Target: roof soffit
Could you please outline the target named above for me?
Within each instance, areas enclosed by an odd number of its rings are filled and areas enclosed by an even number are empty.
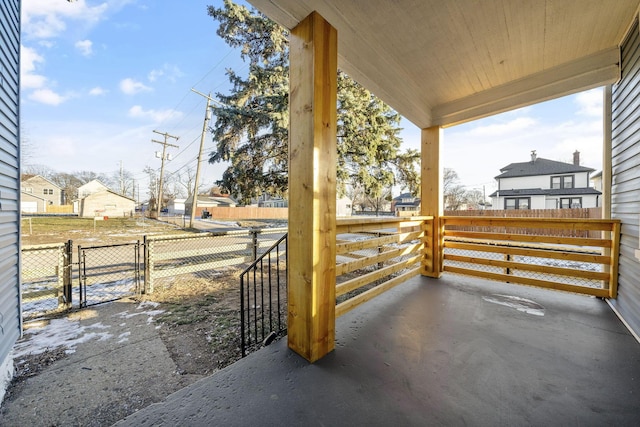
[[[614,82],[619,76],[617,47],[638,8],[639,0],[619,0],[612,2],[597,0],[532,1],[526,0],[451,1],[431,0],[370,0],[365,4],[356,0],[248,0],[268,16],[290,29],[315,9],[338,30],[339,67],[350,75],[419,127],[455,124]]]

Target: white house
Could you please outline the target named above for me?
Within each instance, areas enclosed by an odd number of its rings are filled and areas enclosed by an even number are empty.
[[[182,198],[178,198],[174,199],[170,199],[167,205],[168,214],[171,215],[184,215],[185,213],[185,205],[186,199]]]
[[[94,180],[88,182],[79,187],[78,188],[78,199],[82,199],[86,197],[91,194],[101,191],[109,190],[109,188],[98,180],[94,178]]]
[[[84,217],[125,217],[130,216],[134,213],[136,203],[134,199],[116,193],[111,190],[107,189],[92,193],[79,200],[79,216]]]
[[[566,163],[537,157],[536,152],[532,151],[530,161],[521,163],[512,163],[501,169],[501,174],[495,177],[498,182],[498,190],[490,195],[492,202],[492,209],[496,210],[513,209],[549,209],[572,208],[589,208],[598,207],[601,192],[591,187],[589,175],[594,169],[586,167],[580,165],[579,151],[574,153],[573,163]]]

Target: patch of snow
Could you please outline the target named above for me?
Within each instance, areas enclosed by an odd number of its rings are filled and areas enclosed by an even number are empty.
[[[128,338],[131,334],[132,333],[127,331],[119,335],[118,338],[119,338],[118,343],[123,343],[128,341],[129,340]]]
[[[215,220],[211,220],[205,219],[207,220],[201,220],[212,224],[228,227],[235,228],[242,228],[236,223],[238,222],[227,221]]]
[[[0,403],[2,403],[4,396],[9,385],[13,377],[14,372],[13,355],[11,352],[5,359],[5,360],[0,363]]]
[[[16,343],[13,349],[13,355],[14,359],[30,354],[40,354],[48,350],[60,347],[64,347],[67,354],[75,352],[77,345],[94,339],[103,340],[109,339],[113,336],[106,332],[92,332],[91,329],[108,329],[109,327],[98,322],[94,324],[86,326],[81,326],[79,320],[71,320],[67,318],[59,318],[46,322],[41,322],[35,326],[25,330],[25,339]]]
[[[121,318],[128,319],[137,316],[141,315],[145,315],[148,316],[147,321],[145,321],[149,324],[153,322],[153,318],[158,315],[164,313],[165,310],[149,310],[147,311],[146,311],[130,313],[127,311],[118,314]]]
[[[159,304],[158,302],[150,301],[143,301],[138,305],[137,309],[143,309],[148,307],[152,307],[155,308],[159,306]]]

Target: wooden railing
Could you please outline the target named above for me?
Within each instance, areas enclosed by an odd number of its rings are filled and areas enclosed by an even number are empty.
[[[619,220],[527,218],[468,217],[444,216],[440,220],[443,248],[441,262],[441,271],[463,274],[488,279],[580,293],[601,297],[615,298],[617,291],[617,273],[620,227]]]
[[[388,217],[390,218],[357,218],[341,219],[337,221],[336,266],[336,318],[378,295],[425,271],[431,265],[428,260],[433,240],[433,217],[414,217],[407,219]]]

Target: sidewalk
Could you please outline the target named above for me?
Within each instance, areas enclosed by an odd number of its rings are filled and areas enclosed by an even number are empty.
[[[0,426],[41,426],[64,425],[102,426],[111,424],[155,402],[159,402],[172,393],[197,380],[201,376],[181,376],[176,373],[176,366],[159,336],[158,327],[152,318],[161,313],[150,303],[139,303],[123,300],[87,308],[47,322],[46,326],[31,322],[25,324],[25,334],[13,350],[19,355],[14,360],[19,363],[21,352],[36,352],[40,349],[63,346],[68,355],[52,364],[36,375],[21,382],[13,389],[11,397],[6,397],[0,408]]]

